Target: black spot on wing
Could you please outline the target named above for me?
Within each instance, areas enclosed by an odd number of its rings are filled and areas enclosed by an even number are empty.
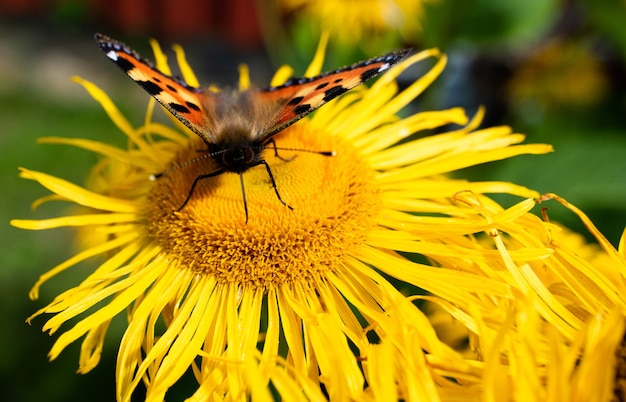
[[[169,107],[178,112],[186,114],[189,114],[190,112],[189,108],[186,107],[186,106],[172,102],[171,101],[168,105]]]
[[[124,58],[120,57],[119,56],[115,62],[123,71],[127,73],[135,67],[131,62]]]
[[[193,103],[188,101],[186,101],[187,108],[188,107],[196,111],[200,111],[200,107]]]
[[[136,81],[139,85],[143,87],[149,94],[154,96],[160,94],[163,90],[160,86],[155,83],[151,81]]]
[[[303,104],[294,108],[294,112],[296,115],[300,115],[309,112],[311,109],[311,105],[309,104]]]
[[[361,82],[364,82],[375,76],[379,74],[379,68],[372,68],[374,69],[370,69],[363,72],[360,77]]]
[[[325,102],[327,102],[339,96],[348,91],[348,89],[340,85],[332,87],[331,88],[325,91],[325,94],[323,100]]]
[[[360,68],[370,66],[377,64],[376,68],[368,68],[362,75],[363,81],[372,78],[386,70],[406,57],[412,51],[409,49],[393,52],[335,70],[326,72],[314,77],[291,78],[280,86],[271,86],[263,89],[262,91],[271,92],[292,86],[305,84],[324,79],[328,80],[319,84],[317,90],[322,89],[332,84],[336,85],[344,81],[344,77],[334,77],[338,74]],[[386,64],[386,68],[380,69]]]
[[[172,92],[176,93],[179,91],[176,88],[171,85],[167,84],[166,86],[168,90]],[[159,81],[157,80],[157,82],[161,82]]]
[[[291,99],[287,104],[288,105],[296,105],[300,103],[304,98],[303,96],[299,96]]]

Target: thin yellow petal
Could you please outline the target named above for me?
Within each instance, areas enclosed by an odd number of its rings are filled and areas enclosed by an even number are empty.
[[[152,49],[155,59],[155,65],[158,70],[167,75],[172,75],[172,73],[168,63],[166,54],[162,50],[158,41],[154,39],[149,39],[149,43]]]
[[[105,300],[119,291],[128,287],[129,283],[132,283],[131,274],[136,267],[137,260],[133,260],[131,263],[121,266],[119,264],[125,262],[121,256],[116,255],[107,261],[107,265],[113,267],[118,266],[111,272],[105,272],[91,275],[77,287],[69,290],[58,296],[49,306],[45,307],[45,312],[52,313],[56,313],[56,315],[47,321],[43,328],[45,332],[48,331],[52,334],[58,330],[62,324],[77,316],[101,301]],[[142,252],[143,256],[155,256],[159,249],[152,249],[151,252]],[[98,323],[99,324],[113,317],[109,317]],[[132,250],[132,246],[126,248],[126,250]]]
[[[428,57],[434,57],[438,58],[436,64],[426,73],[396,96],[378,111],[382,115],[395,114],[423,92],[442,72],[447,62],[446,56],[441,54],[437,49],[431,49],[416,54],[409,57],[398,64],[386,74],[382,75],[380,79],[372,86],[372,90],[370,96],[375,93],[377,86],[384,87],[391,84],[397,77],[407,66],[418,62]]]
[[[35,180],[47,189],[64,197],[80,205],[100,210],[124,213],[136,213],[137,204],[133,201],[118,199],[97,194],[80,187],[61,179],[39,172],[30,170],[20,167],[21,177]]]
[[[71,79],[81,85],[82,85],[95,100],[99,102],[102,107],[112,121],[139,149],[149,154],[150,150],[150,146],[138,135],[133,127],[130,123],[121,113],[105,92],[92,83],[79,77],[75,76]]]
[[[340,326],[335,322],[333,318],[326,314],[318,315],[319,325],[306,325],[306,330],[317,357],[321,376],[328,379],[325,385],[329,393],[330,399],[337,400],[348,400],[359,394],[363,386],[364,379],[352,356],[345,335],[339,330]]]
[[[63,217],[41,220],[12,220],[11,224],[16,227],[24,229],[35,230],[44,230],[61,227],[100,225],[114,224],[128,222],[135,222],[139,219],[136,214],[111,213],[109,214],[97,214],[75,215]]]
[[[271,81],[270,86],[276,87],[284,84],[289,78],[293,76],[294,72],[293,68],[287,65],[283,65],[278,68],[273,77]]]
[[[34,210],[45,203],[55,201],[67,201],[67,198],[61,196],[56,194],[53,194],[39,198],[32,203],[31,205],[31,209]]]
[[[243,92],[244,91],[250,88],[250,78],[249,69],[247,65],[243,63],[239,65],[239,91]]]
[[[243,366],[250,392],[252,401],[271,402],[275,400],[267,386],[267,382],[263,379],[268,374],[266,370],[261,371],[256,363],[254,359],[248,358],[243,361]],[[295,395],[291,396],[295,398]]]
[[[326,51],[327,46],[329,38],[329,32],[325,31],[321,34],[316,52],[303,77],[312,77],[320,74],[321,73]]]
[[[157,135],[162,137],[177,144],[181,145],[185,145],[189,142],[189,137],[185,136],[181,132],[176,130],[169,126],[156,122],[151,122],[137,129],[137,133],[141,135]],[[154,145],[167,145],[165,144],[158,143]],[[171,146],[174,144],[166,144]]]
[[[551,152],[553,149],[550,145],[534,144],[517,146],[463,154],[449,155],[445,155],[433,158],[423,162],[411,165],[405,168],[382,173],[378,177],[379,180],[400,180],[405,181],[425,177],[447,173],[467,167],[489,162],[510,158],[514,156],[525,154],[542,154]]]
[[[211,293],[205,291],[205,285],[210,284],[205,280],[200,280],[190,290],[175,318],[168,328],[168,332],[175,332],[176,338],[174,342],[167,346],[169,350],[160,365],[160,369],[153,380],[155,385],[148,390],[147,400],[162,400],[166,392],[187,370],[190,364],[197,356],[207,335],[210,323],[206,318],[210,308],[213,297]]]
[[[87,373],[97,366],[99,363],[104,343],[105,337],[110,325],[110,321],[103,322],[104,323],[89,331],[81,345],[81,349],[79,363],[79,368],[78,373],[83,374]]]
[[[120,247],[133,241],[138,237],[138,233],[129,233],[124,236],[116,238],[110,241],[82,251],[69,259],[47,271],[45,274],[41,275],[29,293],[29,297],[33,300],[38,299],[40,288],[46,281],[78,263],[94,256],[102,254],[108,251],[117,249]]]
[[[150,171],[156,169],[158,166],[153,162],[145,158],[132,157],[128,152],[117,147],[102,143],[102,142],[85,139],[68,138],[58,137],[42,137],[37,140],[38,143],[51,144],[58,144],[71,145],[97,153],[110,158],[116,160]]]
[[[187,84],[193,87],[200,87],[200,84],[193,70],[189,65],[186,59],[185,53],[183,48],[179,45],[175,44],[172,47],[175,52],[177,60],[177,63],[180,69],[183,78]]]
[[[543,202],[547,200],[554,199],[576,214],[581,220],[593,236],[596,238],[600,245],[607,253],[615,263],[622,267],[622,273],[626,275],[626,259],[620,254],[597,228],[587,216],[585,213],[578,208],[557,195],[552,193],[546,193],[539,200],[539,202]]]
[[[280,329],[280,323],[279,308],[275,289],[270,289],[266,297],[267,309],[267,325],[261,360],[262,363],[267,363],[275,358],[278,354]]]
[[[162,270],[163,274],[146,294],[134,310],[127,330],[120,345],[119,360],[116,371],[116,379],[118,383],[118,400],[124,400],[123,395],[129,396],[134,388],[132,385],[136,367],[141,363],[139,358],[145,351],[145,345],[155,345],[154,333],[156,329],[157,321],[168,303],[172,300],[177,300],[177,293],[182,289],[186,289],[193,279],[193,275],[185,270],[175,270],[167,269],[167,264],[158,264],[157,269]],[[154,359],[160,359],[157,351],[150,350]],[[163,349],[164,355],[168,349]]]
[[[304,375],[307,373],[307,364],[305,357],[304,346],[302,340],[302,321],[299,315],[294,312],[289,306],[290,304],[282,291],[276,293],[278,307],[279,307],[280,318],[286,342],[289,348],[293,366],[295,371]]]
[[[369,385],[374,395],[374,400],[386,400],[395,401],[399,400],[397,395],[398,389],[395,379],[394,354],[392,342],[383,342],[382,344],[369,346],[365,353],[368,358],[366,367]]]
[[[151,269],[153,270],[145,269],[135,274],[132,278],[125,279],[117,283],[115,287],[123,290],[112,300],[88,317],[80,321],[71,329],[63,333],[57,340],[49,352],[49,358],[52,360],[56,358],[66,346],[72,343],[86,333],[89,329],[101,324],[106,321],[111,319],[139,297],[156,279],[160,274],[159,270]]]
[[[405,118],[393,124],[386,125],[371,131],[369,135],[360,137],[357,144],[364,154],[371,155],[368,159],[370,160],[374,168],[379,169],[384,167],[379,165],[379,161],[391,162],[395,165],[400,166],[406,162],[400,161],[396,161],[388,157],[381,157],[377,152],[399,142],[411,135],[420,131],[438,128],[448,124],[457,124],[462,125],[467,123],[467,117],[464,110],[460,108],[455,108],[446,110],[430,112],[422,112]],[[441,136],[430,136],[419,141],[420,144],[430,141],[439,141]],[[448,138],[448,134],[442,134],[444,138]],[[404,159],[407,155],[402,155]]]
[[[72,80],[82,85],[93,98],[100,103],[100,104],[109,117],[118,128],[126,135],[130,138],[132,138],[134,129],[130,122],[125,118],[106,93],[94,84],[75,75]]]

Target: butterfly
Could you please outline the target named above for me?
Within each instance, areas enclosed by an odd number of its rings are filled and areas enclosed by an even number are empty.
[[[277,197],[282,204],[292,209],[281,197],[269,165],[263,157],[263,151],[272,144],[276,156],[280,158],[273,136],[335,98],[366,81],[388,70],[407,56],[411,50],[396,51],[313,77],[293,78],[281,85],[250,89],[243,91],[224,91],[216,92],[190,86],[181,79],[163,73],[125,44],[98,33],[94,37],[104,54],[178,119],[203,140],[207,147],[206,153],[215,160],[217,170],[196,177],[190,188],[187,198],[178,210],[184,208],[197,185],[201,180],[228,172],[239,174],[247,224],[248,212],[243,177],[243,173],[249,169],[261,165],[265,167]],[[316,152],[331,157],[335,152]]]

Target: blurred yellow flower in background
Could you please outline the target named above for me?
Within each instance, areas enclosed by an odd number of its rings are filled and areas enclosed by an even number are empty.
[[[439,3],[439,0],[341,0],[337,1],[321,0],[259,0],[266,46],[278,60],[291,60],[295,63],[302,63],[302,58],[306,59],[315,45],[320,35],[327,34],[332,38],[328,53],[328,59],[336,60],[341,64],[349,64],[353,58],[362,58],[364,54],[370,57],[385,52],[392,48],[412,46],[420,42],[423,30],[422,23],[425,17],[425,3]]]
[[[343,43],[360,43],[369,37],[373,37],[393,31],[398,33],[406,40],[412,42],[421,34],[421,26],[420,22],[424,15],[424,0],[347,0],[333,1],[325,0],[278,0],[279,7],[288,13],[293,13],[301,17],[305,17],[318,24],[322,29],[330,32],[331,36]]]
[[[581,108],[595,105],[603,99],[608,92],[608,79],[607,74],[598,56],[591,51],[589,44],[553,39],[533,53],[516,68],[508,86],[509,95],[514,103],[530,102],[536,102],[543,108],[553,108],[564,107]]]

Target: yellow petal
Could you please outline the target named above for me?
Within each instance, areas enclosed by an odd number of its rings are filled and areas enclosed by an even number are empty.
[[[187,84],[193,87],[200,87],[200,84],[193,70],[189,65],[187,61],[185,56],[184,49],[179,45],[175,44],[172,47],[175,52],[177,60],[177,63],[180,69],[183,78]]]
[[[240,64],[239,67],[239,91],[241,92],[246,90],[250,88],[250,80],[249,69],[247,65],[245,64]]]
[[[157,40],[153,39],[149,39],[149,43],[152,48],[155,59],[155,65],[158,70],[167,75],[172,75],[171,70],[167,61],[167,56],[162,50]]]
[[[43,173],[21,168],[21,177],[35,180],[47,189],[64,197],[80,205],[93,208],[99,210],[132,214],[136,213],[137,207],[136,202],[127,200],[117,199],[97,194],[80,187],[61,179]]]
[[[319,40],[317,49],[314,56],[305,73],[303,77],[312,77],[320,74],[321,73],[324,60],[329,37],[329,33],[325,30],[321,35]]]

